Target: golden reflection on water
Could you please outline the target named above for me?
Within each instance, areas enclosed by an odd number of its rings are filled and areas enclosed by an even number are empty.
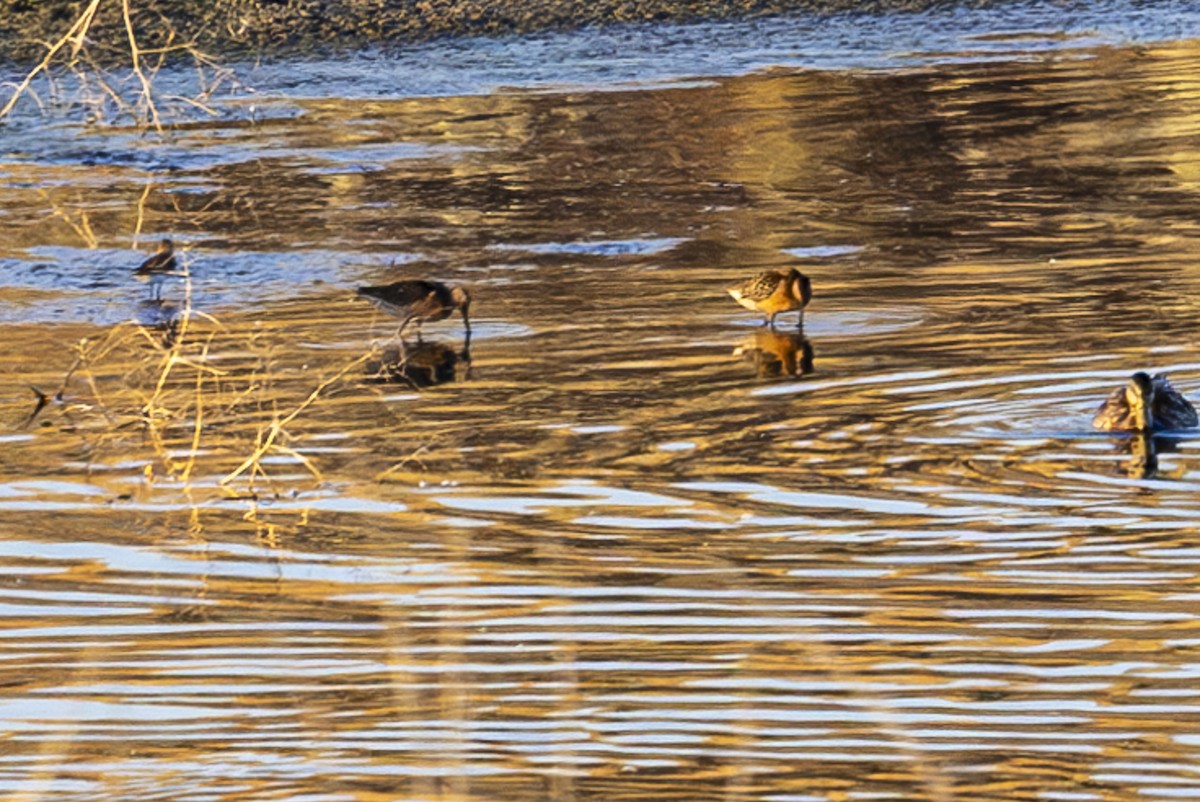
[[[96,165],[5,162],[0,204],[11,234],[0,257],[24,260],[0,292],[6,359],[0,379],[0,637],[6,638],[0,784],[8,798],[646,799],[1119,799],[1166,797],[1196,785],[1196,504],[1193,444],[1115,440],[1089,432],[1093,407],[1134,369],[1165,369],[1194,397],[1200,365],[1194,352],[1197,48],[1192,42],[1062,57],[930,67],[903,73],[767,73],[680,88],[383,101],[302,101],[302,116],[183,129],[168,147],[128,142],[145,159]],[[431,324],[399,372],[393,322],[353,296],[354,286],[420,275],[468,283],[478,321],[467,356],[455,324]],[[123,320],[151,314],[128,279],[133,231],[185,242],[194,310],[178,346]],[[804,330],[765,331],[723,294],[729,281],[782,264],[800,264],[816,286]],[[221,484],[274,431],[259,467]],[[63,395],[38,412],[28,385]]]

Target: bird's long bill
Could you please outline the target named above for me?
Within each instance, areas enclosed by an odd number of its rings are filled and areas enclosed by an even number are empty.
[[[465,332],[468,343],[471,335],[471,329],[469,319],[469,302],[466,302],[461,305],[461,313],[463,320]]]

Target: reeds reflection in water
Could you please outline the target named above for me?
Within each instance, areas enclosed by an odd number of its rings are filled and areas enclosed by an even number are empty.
[[[0,321],[6,350],[0,405],[0,604],[5,613],[2,791],[13,798],[200,798],[911,799],[1169,798],[1195,785],[1195,441],[1130,454],[1089,429],[1096,403],[1134,370],[1164,370],[1193,399],[1200,385],[1191,332],[1200,283],[1194,264],[1196,44],[1183,43],[932,64],[897,72],[779,70],[698,83],[602,91],[505,92],[475,97],[293,101],[294,115],[182,127],[166,147],[117,131],[81,137],[74,150],[28,141],[0,195],[11,236],[0,250]],[[470,382],[453,319],[406,355],[369,352],[378,327],[352,288],[433,275],[471,287]],[[142,215],[147,230],[176,232],[198,263],[187,330],[167,345],[126,323],[139,291],[127,286],[128,236]],[[802,334],[752,329],[722,288],[779,262],[788,252],[816,285]],[[68,218],[86,208],[101,248],[90,249],[60,217],[46,219],[47,194]],[[34,402],[27,385],[65,392],[22,429]],[[404,365],[405,381],[370,381],[368,360]],[[273,435],[256,468],[222,482]],[[1157,453],[1156,478],[1121,474]]]

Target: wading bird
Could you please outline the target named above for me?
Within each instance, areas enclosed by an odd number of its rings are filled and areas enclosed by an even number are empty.
[[[470,295],[461,286],[450,286],[440,282],[424,280],[405,280],[386,285],[361,287],[356,291],[385,311],[402,321],[396,336],[400,337],[408,324],[416,321],[419,336],[421,323],[439,321],[449,317],[456,309],[461,313],[468,342],[471,334],[469,315]]]
[[[132,272],[137,278],[149,279],[152,299],[161,299],[161,288],[166,276],[172,274],[176,268],[176,261],[173,242],[168,238],[164,238],[159,244],[155,254],[147,259]]]
[[[727,288],[727,292],[743,307],[766,315],[764,322],[773,328],[776,315],[783,312],[799,311],[798,327],[803,325],[804,309],[811,299],[812,292],[810,279],[792,267],[788,272],[767,271]]]

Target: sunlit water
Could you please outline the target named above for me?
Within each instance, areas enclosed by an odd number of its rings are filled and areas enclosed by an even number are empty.
[[[846,33],[849,53],[910,53],[900,58],[787,59],[776,22],[590,33],[521,42],[435,45],[501,51],[528,67],[498,93],[460,70],[438,87],[394,66],[369,92],[376,56],[300,66],[224,107],[220,118],[158,137],[24,121],[11,131],[0,168],[0,421],[1,796],[13,799],[294,799],[1065,800],[1179,799],[1200,796],[1200,476],[1188,434],[1153,446],[1090,431],[1095,405],[1135,369],[1168,370],[1185,394],[1200,396],[1195,329],[1200,293],[1200,50],[1194,18],[1114,5],[1099,15],[902,17],[890,42],[885,18],[798,23],[800,30]],[[388,346],[397,323],[354,296],[354,286],[416,276],[465,283],[474,295],[469,365],[458,319],[425,326],[420,376],[380,382],[355,360]],[[199,437],[190,400],[197,371],[182,363],[157,397],[162,332],[137,329],[167,322],[189,303],[185,281],[169,279],[160,307],[130,278],[141,248],[173,235],[191,275],[189,353],[209,368]],[[795,265],[812,277],[816,293],[801,336],[789,314],[773,333],[724,295],[723,286],[763,268]],[[221,483],[279,420],[299,409],[256,478]],[[635,67],[601,75],[570,54],[640,41]],[[673,41],[665,67],[651,68],[654,36]],[[113,347],[74,365],[80,339]],[[704,57],[687,73],[681,30]],[[58,398],[36,413],[32,385]]]

